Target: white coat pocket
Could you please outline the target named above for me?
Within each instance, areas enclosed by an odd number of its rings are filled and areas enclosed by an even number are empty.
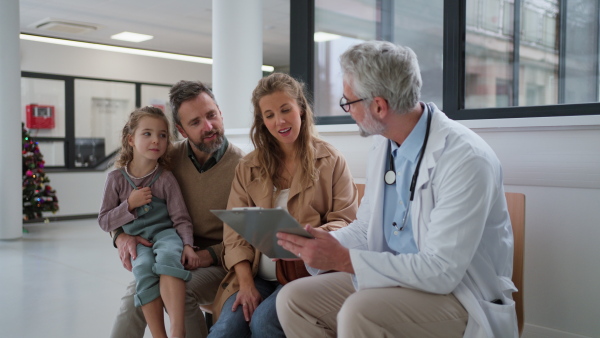
[[[505,338],[518,337],[518,329],[515,306],[515,302],[510,299],[506,299],[504,304],[497,304],[486,301],[480,301],[480,305],[485,313],[493,333],[496,338]]]

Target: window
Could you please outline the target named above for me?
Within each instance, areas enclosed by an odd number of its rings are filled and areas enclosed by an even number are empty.
[[[23,77],[21,80],[21,120],[29,131],[32,138],[38,142],[39,149],[44,154],[45,168],[61,167],[65,165],[65,154],[66,134],[65,123],[66,119],[65,112],[65,81],[60,79],[48,78],[39,78]]]
[[[315,115],[319,124],[354,123],[336,106],[343,87],[338,57],[351,44],[370,39],[383,39],[411,47],[418,56],[423,79],[422,99],[436,103],[453,119],[483,119],[583,115],[598,114],[600,106],[599,60],[600,38],[600,4],[593,0],[439,0],[435,1],[415,0],[355,0],[343,2],[344,6],[335,6],[327,0],[296,0],[291,3],[291,52],[290,73],[306,82],[314,95]],[[317,40],[315,33],[330,33],[329,40]],[[307,52],[312,56],[302,59],[295,56]]]
[[[120,148],[122,129],[129,115],[134,109],[136,105],[136,84],[108,81],[104,81],[85,79],[75,79],[75,141],[76,145],[75,160],[75,167],[94,167],[102,160]]]
[[[350,46],[367,40],[377,39],[377,13],[375,0],[353,0],[342,2],[344,7],[340,8],[339,3],[325,0],[315,0],[315,29],[314,48],[315,52],[314,69],[314,85],[315,93],[320,93],[314,97],[314,111],[316,116],[343,116],[347,115],[339,108],[339,101],[343,93],[339,56]]]
[[[170,85],[151,84],[95,79],[36,73],[23,72],[21,81],[22,91],[22,119],[34,140],[38,141],[46,163],[46,168],[65,169],[91,169],[104,170],[108,161],[120,148],[120,133],[131,111],[140,106],[153,105],[163,109],[169,118],[171,117],[168,96]],[[37,120],[27,120],[28,116],[37,113]],[[52,123],[47,122],[52,118]]]
[[[384,1],[378,0],[360,0],[344,1],[342,9],[337,3],[325,0],[315,0],[314,69],[314,92],[319,93],[314,96],[314,110],[321,123],[338,123],[340,116],[348,123],[353,122],[339,107],[339,100],[342,95],[342,80],[338,57],[350,46],[367,40],[384,39],[411,47],[418,55],[424,84],[422,90],[423,96],[441,106],[442,102],[442,66],[443,38],[442,34],[443,0],[412,0]],[[326,117],[337,117],[332,119]],[[425,6],[428,10],[424,11]]]
[[[563,0],[466,0],[455,3],[447,1],[445,31],[449,33],[446,40],[453,43],[445,47],[445,65],[456,69],[446,69],[445,95],[449,99],[443,110],[454,119],[467,119],[585,115],[598,114],[599,88],[598,57],[599,39],[599,6],[597,1],[589,0],[569,1]],[[461,59],[460,42],[464,33],[464,58]],[[486,16],[485,13],[498,13],[501,17]],[[491,20],[500,23],[499,27],[490,24]]]

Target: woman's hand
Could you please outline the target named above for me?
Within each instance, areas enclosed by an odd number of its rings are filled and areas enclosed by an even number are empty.
[[[237,294],[236,299],[232,307],[232,310],[234,313],[241,304],[244,315],[245,320],[249,323],[254,312],[258,306],[263,300],[260,294],[254,285],[254,283],[251,284],[253,285],[245,287],[241,287]]]
[[[138,207],[145,205],[151,202],[152,196],[150,187],[143,187],[145,188],[137,189],[133,190],[127,200],[129,205],[128,210],[131,211]]]
[[[185,245],[183,249],[182,257],[181,258],[181,262],[184,267],[189,270],[193,270],[199,268],[200,266],[200,258],[196,253],[193,248],[189,245]]]
[[[240,289],[237,294],[236,299],[232,307],[233,312],[237,311],[238,306],[242,306],[245,320],[249,323],[255,310],[262,301],[262,297],[256,288],[254,282],[254,278],[252,274],[251,266],[249,261],[245,260],[238,263],[233,267],[236,273],[240,285]]]

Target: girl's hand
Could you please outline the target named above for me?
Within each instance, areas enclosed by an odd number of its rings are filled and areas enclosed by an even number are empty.
[[[151,190],[148,186],[143,188],[133,190],[127,200],[129,206],[128,210],[131,211],[138,207],[145,205],[151,202],[152,196]]]
[[[200,265],[201,261],[199,256],[196,253],[193,248],[189,245],[185,245],[183,249],[182,257],[181,258],[181,263],[187,268],[185,269],[192,270],[196,269],[201,266]]]

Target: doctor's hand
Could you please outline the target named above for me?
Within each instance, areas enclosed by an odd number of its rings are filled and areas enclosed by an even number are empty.
[[[333,270],[343,272],[354,273],[350,257],[349,250],[341,245],[331,234],[321,229],[313,228],[309,225],[305,225],[305,230],[309,232],[314,238],[310,239],[305,237],[281,232],[277,233],[278,245],[291,252],[300,258],[307,264],[313,268],[326,271]]]

